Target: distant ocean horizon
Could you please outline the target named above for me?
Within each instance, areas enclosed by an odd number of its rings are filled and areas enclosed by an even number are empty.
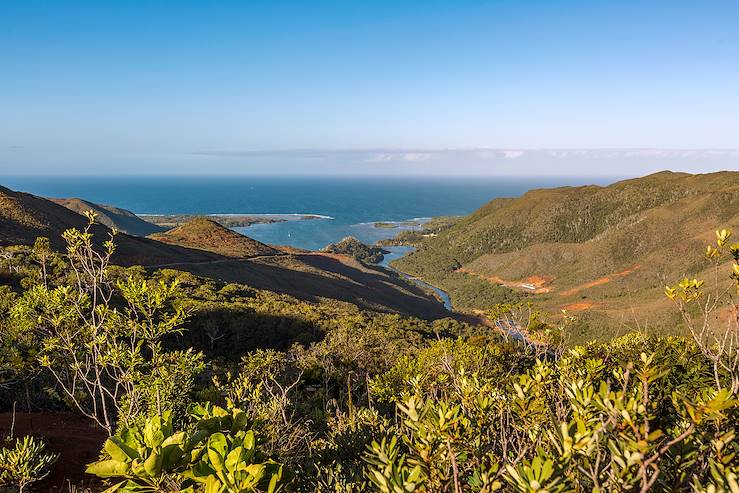
[[[9,175],[0,178],[0,185],[16,190],[46,197],[77,197],[96,203],[115,206],[140,214],[243,214],[318,215],[322,219],[298,220],[267,224],[258,224],[235,230],[265,243],[317,250],[347,236],[355,236],[361,241],[368,243],[395,236],[399,228],[374,228],[375,222],[400,222],[447,215],[467,215],[492,199],[500,197],[518,197],[530,189],[591,184],[604,185],[620,179],[615,177],[561,177],[423,176],[419,177],[337,176],[208,176],[38,176]]]

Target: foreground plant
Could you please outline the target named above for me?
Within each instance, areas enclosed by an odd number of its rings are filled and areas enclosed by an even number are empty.
[[[193,416],[197,419],[192,432],[174,431],[170,412],[149,418],[143,426],[125,427],[104,443],[102,459],[89,465],[86,472],[104,478],[123,478],[108,489],[105,493],[122,492],[130,493],[193,490],[202,485],[207,493],[278,492],[287,481],[283,473],[282,465],[264,458],[258,447],[258,440],[244,411],[233,408],[226,409],[208,405],[194,407]]]
[[[118,422],[129,425],[140,415],[158,413],[179,403],[178,398],[188,397],[191,381],[203,367],[202,354],[192,351],[168,352],[163,349],[161,341],[165,336],[182,332],[188,312],[173,303],[178,293],[178,282],[149,283],[132,278],[114,283],[109,276],[109,264],[115,249],[113,230],[100,253],[96,250],[91,229],[95,222],[95,213],[89,212],[89,225],[83,230],[69,229],[63,234],[67,244],[67,258],[73,274],[73,283],[52,288],[43,283],[37,284],[23,294],[12,309],[12,318],[18,328],[36,335],[40,344],[39,361],[53,378],[68,403],[112,435]],[[114,306],[114,297],[123,298],[124,306]],[[178,380],[167,378],[168,374],[176,374]]]
[[[127,478],[116,484],[105,491],[111,492],[120,490],[130,492],[176,490],[181,481],[179,471],[189,464],[188,453],[189,449],[188,438],[184,432],[173,432],[171,414],[168,410],[161,415],[148,419],[143,427],[124,427],[114,436],[107,439],[102,450],[106,458],[88,465],[86,472],[104,478]]]
[[[504,491],[528,492],[591,491],[704,491],[697,486],[713,484],[707,491],[732,491],[736,479],[738,447],[734,427],[739,409],[737,398],[728,388],[714,389],[698,349],[681,347],[686,340],[660,340],[655,351],[643,352],[634,360],[621,362],[614,358],[618,351],[628,350],[627,354],[650,340],[632,336],[604,346],[612,361],[599,358],[600,347],[576,348],[559,360],[538,363],[525,373],[503,381],[459,371],[448,376],[453,383],[443,394],[422,392],[418,377],[407,384],[413,395],[397,400],[398,425],[388,431],[385,437],[372,443],[365,455],[367,477],[378,491],[389,493],[447,491],[458,493]]]
[[[49,474],[51,466],[57,461],[58,454],[46,451],[44,442],[29,436],[16,439],[14,446],[0,449],[0,485],[12,485],[18,488],[19,493],[23,492],[28,485],[43,479]]]

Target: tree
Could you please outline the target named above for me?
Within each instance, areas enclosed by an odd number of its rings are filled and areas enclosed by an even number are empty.
[[[37,284],[24,293],[12,309],[13,321],[23,330],[32,331],[40,340],[40,363],[50,372],[68,402],[112,435],[117,420],[129,423],[140,413],[154,406],[159,412],[173,402],[169,394],[167,401],[161,402],[161,386],[168,385],[170,390],[189,387],[161,377],[163,368],[174,365],[186,368],[190,379],[202,368],[202,354],[191,351],[182,352],[179,359],[169,357],[162,347],[161,340],[166,335],[180,332],[189,312],[172,304],[178,293],[178,281],[150,283],[129,278],[113,284],[108,277],[108,267],[115,248],[115,230],[110,232],[101,252],[96,251],[91,231],[96,215],[91,211],[86,214],[89,221],[84,230],[70,229],[62,234],[67,244],[67,257],[74,279],[72,284],[51,288],[45,283]]]

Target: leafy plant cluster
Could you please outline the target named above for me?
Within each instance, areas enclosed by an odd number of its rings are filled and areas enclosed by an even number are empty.
[[[175,431],[170,411],[148,418],[144,424],[121,428],[114,436],[107,439],[103,447],[103,458],[89,465],[86,472],[104,478],[115,478],[120,480],[108,488],[105,492],[193,491],[201,485],[206,492],[220,492],[265,491],[270,493],[279,491],[285,483],[282,466],[264,458],[258,449],[257,437],[251,428],[246,414],[238,409],[206,405],[193,408],[194,425],[188,431]]]
[[[16,440],[6,439],[6,446],[0,446],[0,485],[12,485],[21,493],[25,490],[28,485],[43,479],[49,474],[50,468],[58,458],[58,454],[46,450],[45,442],[31,436],[25,436]]]

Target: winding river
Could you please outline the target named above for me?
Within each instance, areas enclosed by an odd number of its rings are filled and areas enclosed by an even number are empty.
[[[447,310],[452,311],[452,305],[450,297],[448,293],[439,288],[398,270],[389,265],[391,261],[399,258],[413,251],[415,247],[407,246],[390,246],[382,248],[391,253],[385,254],[384,258],[378,265],[395,272],[414,283],[427,290],[431,290],[437,294],[442,301],[444,306]]]
[[[408,280],[427,290],[430,290],[437,294],[442,301],[445,308],[449,311],[453,311],[451,300],[449,294],[441,289],[424,281],[393,268],[389,263],[413,251],[415,247],[407,246],[391,246],[382,248],[391,253],[385,254],[384,258],[378,265],[397,273]],[[486,324],[499,330],[517,341],[539,347],[544,347],[538,342],[531,340],[525,332],[518,327],[512,327],[509,322],[507,323],[501,320],[489,321]]]

